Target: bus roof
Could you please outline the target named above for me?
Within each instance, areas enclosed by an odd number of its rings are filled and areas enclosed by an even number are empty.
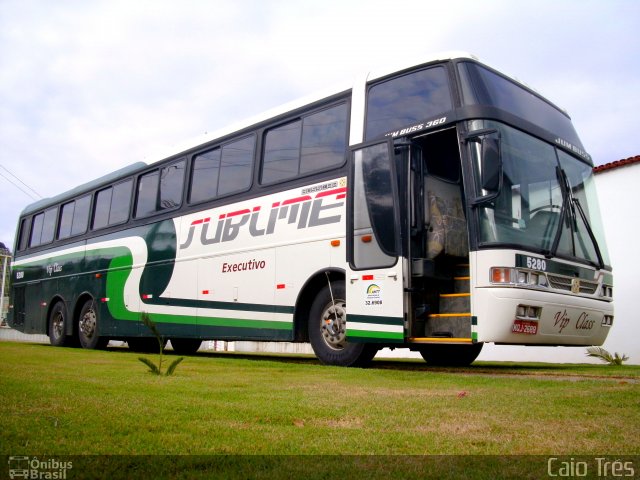
[[[53,197],[44,198],[33,203],[24,208],[20,215],[26,215],[60,202],[68,198],[72,198],[82,193],[90,191],[99,186],[116,181],[120,178],[135,172],[147,166],[145,162],[136,162],[81,185]]]

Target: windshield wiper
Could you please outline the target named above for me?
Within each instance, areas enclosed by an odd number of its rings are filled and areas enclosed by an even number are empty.
[[[605,266],[603,258],[597,240],[585,213],[578,198],[572,196],[571,198],[578,211],[583,222],[587,230],[587,232],[592,242],[598,261],[598,265],[599,269],[603,269]],[[574,213],[575,216],[575,210]]]
[[[562,226],[564,221],[571,232],[571,242],[573,255],[575,256],[575,234],[578,230],[576,211],[577,210],[581,219],[585,226],[590,239],[594,247],[598,262],[598,266],[601,270],[605,266],[599,245],[586,215],[578,199],[573,196],[573,191],[567,175],[564,169],[556,165],[556,175],[560,186],[563,199],[562,207],[558,224],[558,228],[551,248],[546,256],[549,258],[556,256],[563,230]]]

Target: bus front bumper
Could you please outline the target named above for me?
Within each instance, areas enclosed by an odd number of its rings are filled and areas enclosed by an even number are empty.
[[[478,341],[508,344],[537,345],[596,346],[604,343],[613,322],[613,303],[586,297],[508,287],[488,287],[475,289],[472,311],[477,318],[476,332]]]

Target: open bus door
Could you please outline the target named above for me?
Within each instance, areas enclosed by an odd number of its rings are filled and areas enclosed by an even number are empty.
[[[350,153],[351,166],[349,176],[347,239],[348,261],[346,279],[347,312],[346,333],[348,342],[361,342],[373,344],[403,343],[405,339],[403,268],[400,243],[400,218],[397,179],[394,161],[394,152],[392,139],[353,147]]]

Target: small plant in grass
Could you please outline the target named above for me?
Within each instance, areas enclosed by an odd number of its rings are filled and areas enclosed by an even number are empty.
[[[624,354],[620,355],[616,352],[613,356],[606,350],[600,347],[593,346],[587,348],[587,356],[594,357],[610,365],[621,365],[630,358]]]
[[[179,363],[183,361],[184,357],[180,357],[174,360],[169,366],[164,374],[162,372],[164,340],[160,334],[155,323],[146,312],[143,312],[141,316],[143,322],[146,327],[149,328],[156,338],[159,346],[159,359],[157,365],[149,359],[144,357],[137,358],[148,367],[150,372],[157,375],[172,376]]]

